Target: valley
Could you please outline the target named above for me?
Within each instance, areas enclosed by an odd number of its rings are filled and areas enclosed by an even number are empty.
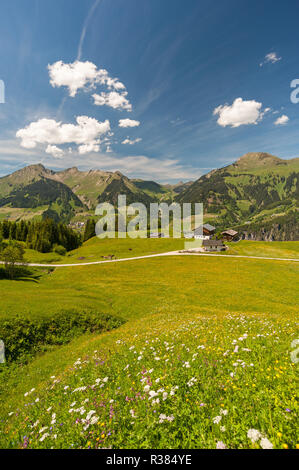
[[[251,153],[243,156],[231,165],[204,175],[194,182],[181,183],[174,185],[160,184],[155,182],[130,179],[118,172],[104,172],[99,170],[79,171],[76,167],[63,171],[55,172],[40,165],[26,167],[6,177],[0,178],[0,218],[8,218],[12,220],[19,220],[23,217],[35,219],[48,217],[68,223],[86,222],[89,218],[93,218],[96,205],[102,202],[108,202],[116,206],[119,194],[126,195],[127,203],[141,202],[148,207],[153,202],[166,202],[189,203],[204,202],[204,221],[213,224],[219,230],[234,228],[243,233],[244,238],[260,240],[298,240],[299,159],[284,160],[266,153]]]

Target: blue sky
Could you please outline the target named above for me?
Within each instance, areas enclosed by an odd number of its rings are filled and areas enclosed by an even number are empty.
[[[0,175],[5,175],[26,165],[40,162],[49,168],[62,169],[73,166],[83,169],[118,170],[129,176],[166,182],[194,179],[214,168],[225,166],[249,151],[267,151],[283,158],[298,157],[299,104],[290,102],[290,81],[299,78],[298,48],[299,42],[298,24],[299,6],[297,1],[239,0],[101,0],[2,0],[0,16],[0,78],[5,84],[5,103],[0,105]]]

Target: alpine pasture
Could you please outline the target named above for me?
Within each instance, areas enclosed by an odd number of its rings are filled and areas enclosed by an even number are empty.
[[[69,310],[97,313],[122,320],[103,330],[76,334],[65,343],[48,345],[20,361],[0,365],[1,421],[0,446],[4,448],[287,448],[297,448],[299,441],[296,428],[298,417],[296,378],[298,366],[294,357],[294,342],[298,337],[298,262],[199,256],[172,256],[101,265],[34,269],[15,280],[1,279],[1,321],[7,321],[16,314],[33,322]],[[67,262],[93,261],[112,254],[119,258],[180,249],[179,241],[159,240],[104,240],[92,239],[69,256]],[[297,257],[299,242],[268,244],[274,257]],[[266,256],[262,243],[239,242],[236,251],[258,256]],[[31,251],[26,253],[28,261],[37,261],[40,255]]]

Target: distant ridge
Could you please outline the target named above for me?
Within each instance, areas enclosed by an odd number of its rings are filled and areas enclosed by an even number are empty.
[[[245,226],[258,228],[263,226],[268,227],[276,223],[279,232],[281,226],[288,223],[295,228],[291,233],[296,232],[299,197],[299,158],[286,160],[264,152],[250,152],[240,157],[233,163],[222,168],[213,170],[193,182],[181,183],[173,185],[128,178],[119,171],[112,172],[95,169],[81,171],[75,166],[65,170],[55,171],[47,169],[41,164],[31,165],[0,179],[0,215],[2,206],[3,216],[9,212],[9,208],[19,208],[22,215],[22,208],[31,209],[45,217],[49,215],[58,220],[69,221],[81,214],[83,218],[93,215],[96,205],[100,202],[109,202],[116,205],[119,194],[126,194],[128,203],[141,202],[148,206],[152,202],[170,202],[187,203],[204,202],[205,220],[218,228],[229,228]]]

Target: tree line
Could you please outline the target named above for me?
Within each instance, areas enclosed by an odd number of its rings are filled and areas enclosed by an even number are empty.
[[[79,247],[82,243],[81,236],[63,223],[57,223],[51,219],[46,219],[41,221],[27,221],[23,220],[19,222],[4,220],[0,223],[0,239],[14,241],[24,242],[27,248],[33,249],[40,252],[45,253],[53,251],[64,251],[64,252],[73,250]]]

